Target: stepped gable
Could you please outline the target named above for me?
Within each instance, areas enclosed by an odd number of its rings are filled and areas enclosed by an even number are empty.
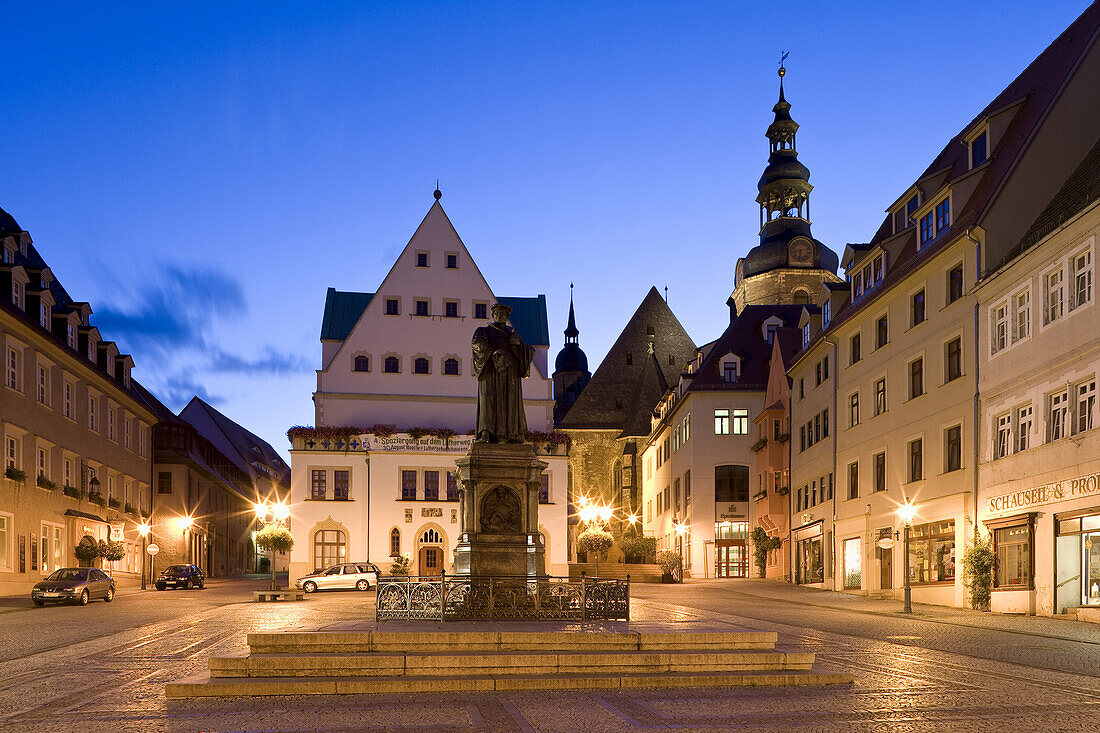
[[[804,309],[815,313],[820,310],[815,306],[799,305],[760,305],[746,307],[731,323],[724,332],[706,351],[701,364],[686,391],[697,390],[761,390],[767,387],[772,346],[766,339],[763,329],[764,321],[773,316],[780,318],[783,322],[777,333],[785,361],[792,358],[802,347],[797,326]],[[737,382],[725,383],[720,367],[721,359],[731,353],[741,358],[741,366]]]
[[[615,429],[623,431],[623,436],[648,435],[652,410],[669,385],[677,381],[684,365],[694,357],[695,345],[656,288],[652,287],[611,348],[590,381],[558,425],[563,429]],[[654,347],[651,355],[649,346],[650,342]]]

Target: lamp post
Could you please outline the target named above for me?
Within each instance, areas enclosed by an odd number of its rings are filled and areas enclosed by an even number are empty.
[[[597,504],[586,497],[581,497],[579,501],[580,507],[578,514],[582,523],[586,525],[604,529],[614,515],[614,509],[608,504]],[[599,554],[597,551],[595,560],[596,570],[595,577],[599,577],[598,571],[599,561]]]
[[[897,513],[904,525],[904,535],[903,544],[904,562],[903,566],[904,578],[904,605],[903,612],[907,614],[912,613],[911,600],[910,569],[910,533],[911,523],[916,513],[916,507],[909,501],[908,501],[897,509]]]
[[[148,536],[151,530],[151,527],[146,521],[138,526],[138,532],[142,540],[142,546],[141,589],[145,591],[147,587],[146,582],[146,545]]]
[[[288,518],[290,513],[289,507],[282,502],[274,503],[265,500],[261,503],[254,504],[254,513],[263,528],[270,524],[277,524],[282,526]],[[271,590],[276,592],[275,549],[273,545],[270,549],[271,579]]]

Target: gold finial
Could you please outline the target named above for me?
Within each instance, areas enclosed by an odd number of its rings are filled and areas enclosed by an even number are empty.
[[[786,70],[784,66],[784,63],[790,52],[789,51],[783,52],[779,64],[778,76],[782,79],[786,75]]]

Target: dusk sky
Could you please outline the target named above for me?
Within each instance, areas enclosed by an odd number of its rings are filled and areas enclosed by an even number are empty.
[[[573,2],[251,3],[0,3],[3,25],[0,205],[25,228],[71,297],[92,303],[94,323],[136,361],[135,375],[175,411],[197,393],[287,455],[286,428],[315,421],[311,397],[320,363],[319,333],[326,288],[374,291],[430,206],[437,177],[447,213],[497,296],[546,294],[550,308],[551,362],[560,345],[573,280],[581,342],[593,371],[650,286],[668,287],[670,306],[697,344],[716,338],[726,325],[735,261],[757,243],[756,183],[769,156],[765,134],[777,94],[777,61],[788,50],[786,88],[798,134],[799,159],[811,170],[813,233],[840,255],[846,242],[869,240],[889,206],[953,136],[1088,6],[1074,2],[923,3]]]

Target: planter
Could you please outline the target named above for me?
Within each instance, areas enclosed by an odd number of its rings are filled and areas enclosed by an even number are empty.
[[[668,573],[663,573],[661,581],[664,584],[675,584],[677,581],[672,575]]]
[[[74,499],[78,500],[82,498],[80,490],[71,486],[67,485],[63,487],[63,493],[67,496]]]

